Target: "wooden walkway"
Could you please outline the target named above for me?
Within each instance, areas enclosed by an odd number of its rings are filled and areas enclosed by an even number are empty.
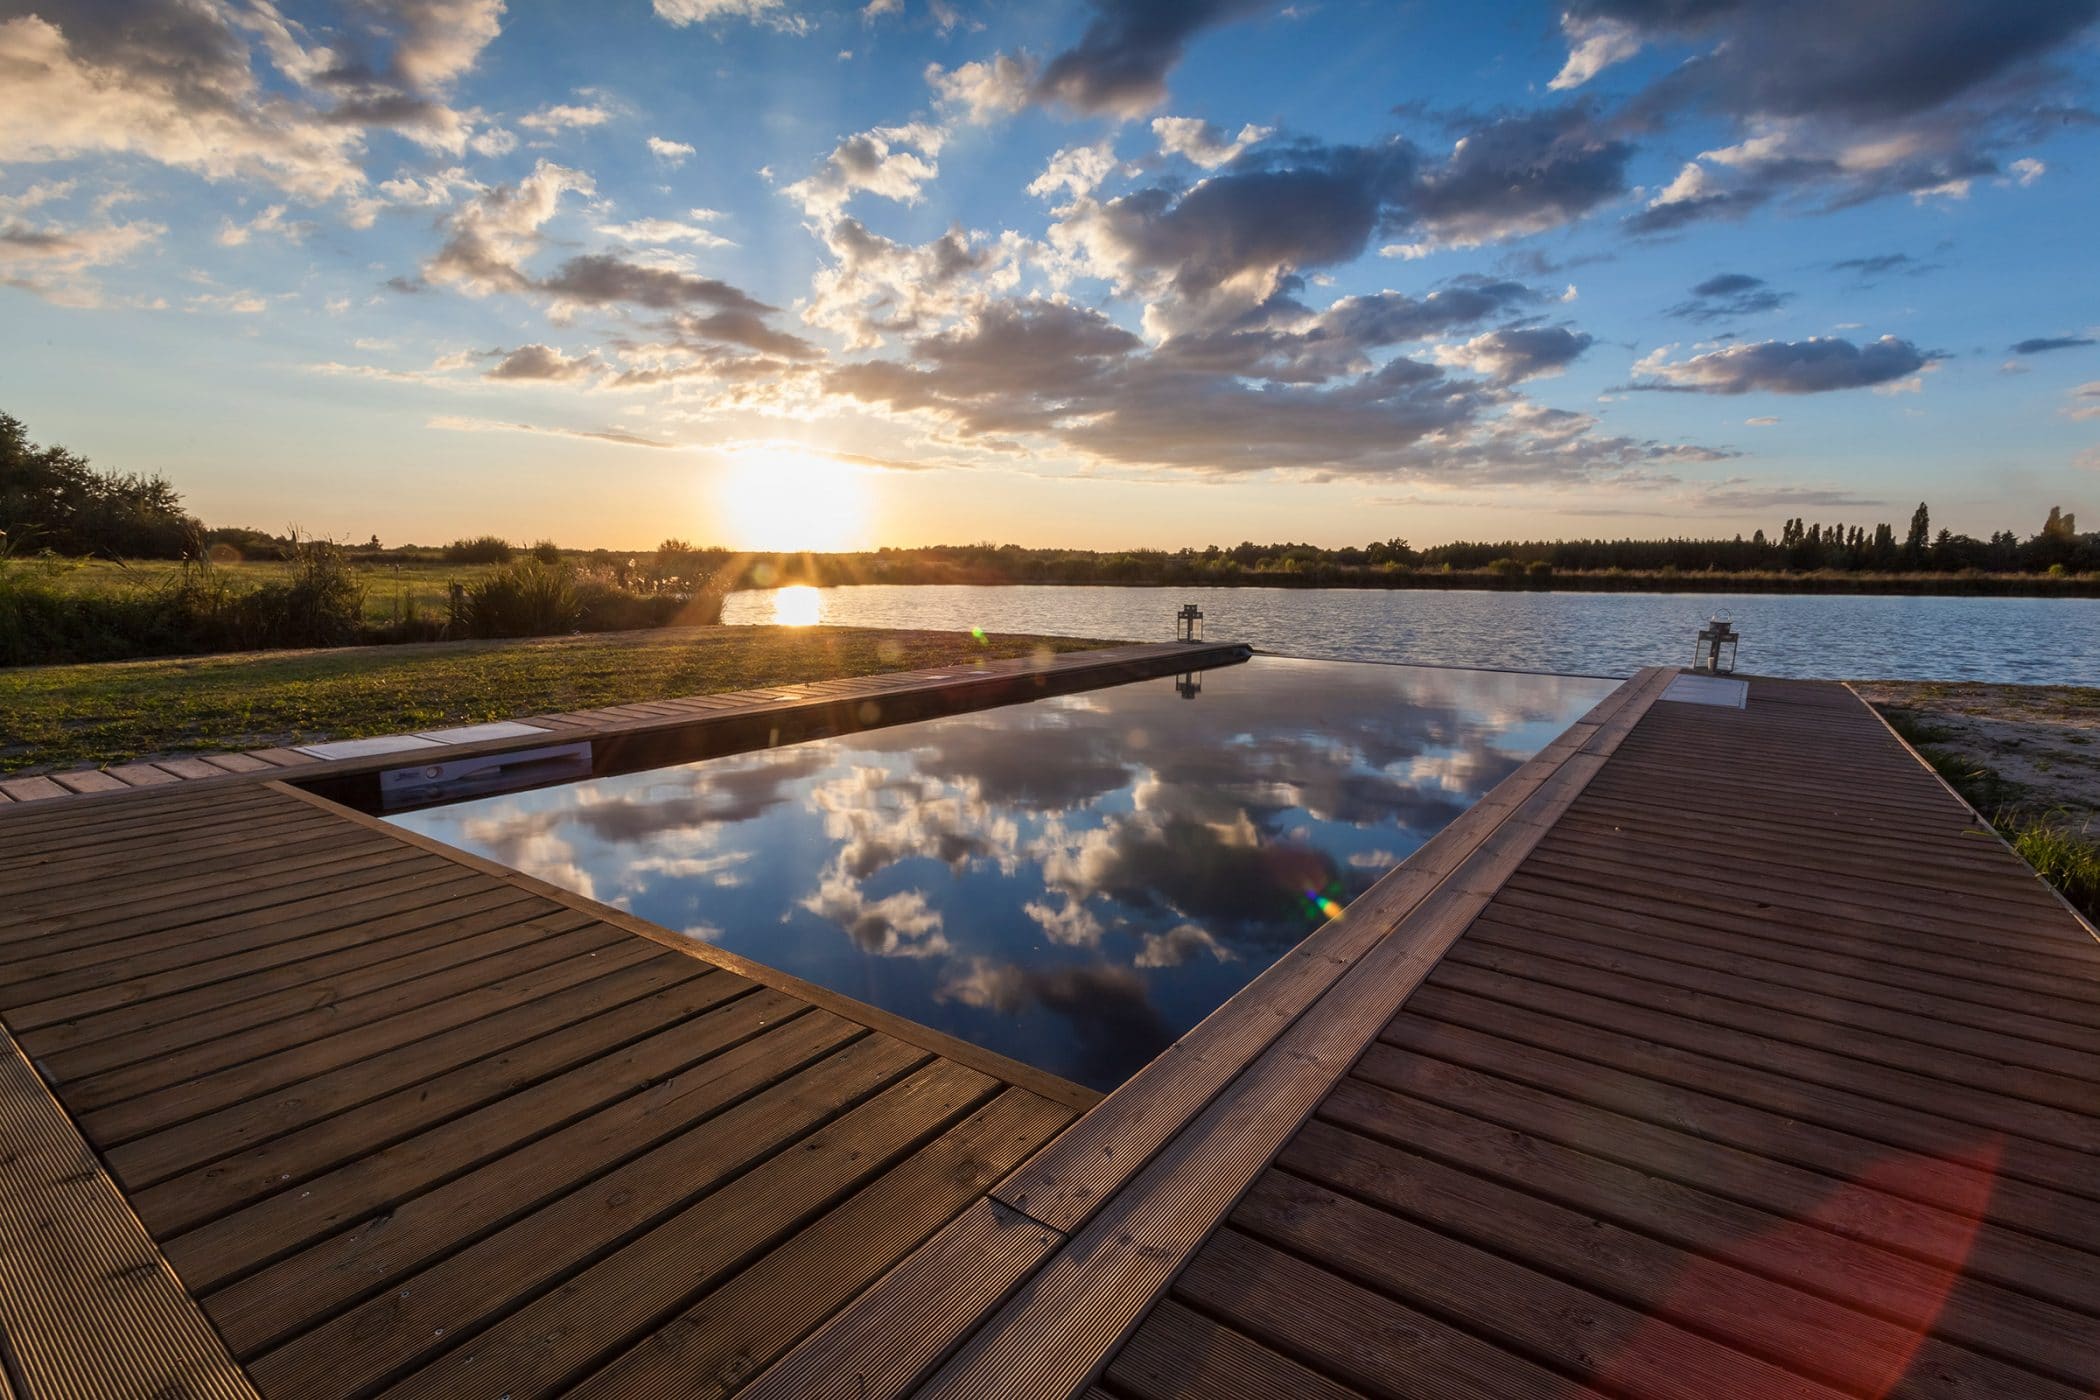
[[[745,1393],[757,1396],[1226,1396],[2092,1396],[2100,1386],[2100,941],[1852,695],[1839,685],[1753,681],[1746,710],[1656,701],[1668,675],[1634,681],[1424,851],[1087,1116]]]
[[[2100,943],[1845,689],[1760,680],[1743,711],[1660,701],[1669,672],[1632,680],[1395,872],[1107,1099],[256,776],[0,811],[0,1395],[435,1395],[1090,1396],[1375,1395],[2093,1395],[2100,1367]]]

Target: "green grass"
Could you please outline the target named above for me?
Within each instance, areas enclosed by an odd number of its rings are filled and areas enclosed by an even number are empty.
[[[993,636],[981,642],[966,634],[865,629],[724,627],[684,628],[539,639],[275,652],[0,670],[0,774],[115,763],[152,755],[231,750],[375,735],[686,695],[950,664],[970,659],[1081,649],[1102,644],[1067,638]]]
[[[2091,918],[2100,921],[2100,840],[2096,840],[2088,826],[2074,831],[2066,824],[2044,815],[2013,819],[1999,818],[1997,823],[2017,852],[2072,903]]]
[[[2100,921],[2100,839],[2072,814],[2059,810],[2039,810],[2030,793],[1974,760],[1935,745],[1953,736],[1951,730],[1897,707],[1881,708],[1892,727],[1978,812],[1988,814],[1991,822],[2020,856],[2089,918]]]
[[[469,584],[503,566],[420,561],[371,563],[352,561],[352,572],[365,587],[364,620],[379,627],[420,617],[442,620],[449,615],[449,583]],[[170,560],[67,560],[52,571],[51,581],[63,591],[80,593],[159,588],[181,573],[182,563]],[[249,585],[280,581],[290,576],[293,564],[281,561],[247,560],[214,566],[232,583]]]

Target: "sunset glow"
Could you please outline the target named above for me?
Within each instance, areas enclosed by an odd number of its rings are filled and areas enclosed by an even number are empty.
[[[758,551],[834,551],[865,547],[870,537],[870,499],[866,481],[868,470],[790,447],[759,449],[730,457],[717,493],[715,531],[721,541],[734,548]]]

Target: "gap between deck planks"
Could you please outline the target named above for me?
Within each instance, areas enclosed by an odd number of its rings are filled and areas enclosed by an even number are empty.
[[[1376,886],[1027,1162],[853,1305],[759,1377],[744,1394],[769,1400],[818,1395],[867,1400],[907,1393],[977,1397],[1070,1394],[1080,1389],[1298,1127],[1652,706],[1676,672],[1652,667],[1627,682]]]

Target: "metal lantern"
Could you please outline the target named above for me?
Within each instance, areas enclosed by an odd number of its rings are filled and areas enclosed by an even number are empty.
[[[1184,604],[1176,618],[1177,634],[1176,641],[1197,642],[1202,638],[1203,613],[1194,602]]]
[[[1201,684],[1200,673],[1193,671],[1183,673],[1176,679],[1175,688],[1178,695],[1185,700],[1194,700],[1201,692]]]
[[[1692,670],[1704,670],[1716,674],[1733,673],[1736,666],[1737,649],[1740,638],[1727,611],[1723,610],[1715,614],[1697,634]]]

